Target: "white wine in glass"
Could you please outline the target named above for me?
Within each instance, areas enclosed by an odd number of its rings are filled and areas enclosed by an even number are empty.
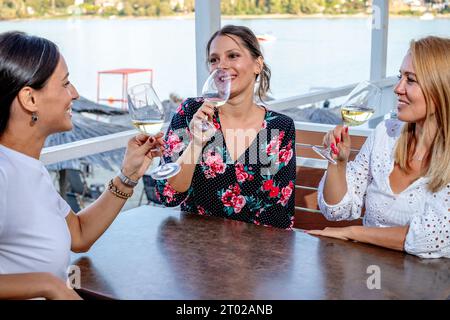
[[[361,125],[368,121],[371,118],[375,111],[373,108],[356,106],[348,105],[350,106],[342,106],[341,109],[341,116],[345,125],[350,126],[356,126]]]
[[[371,118],[375,112],[376,107],[381,103],[381,89],[367,81],[363,81],[356,86],[346,98],[341,107],[341,115],[344,125],[349,126],[358,126],[363,124]],[[313,146],[312,149],[323,158],[336,165],[336,161],[332,155],[332,151],[330,146],[325,147]]]
[[[134,127],[143,133],[149,135],[154,135],[158,133],[162,129],[164,122],[165,121],[157,119],[155,120],[132,120],[132,123]]]
[[[128,91],[128,102],[129,112],[133,125],[141,132],[148,135],[155,135],[161,130],[165,122],[167,115],[163,106],[152,86],[148,82],[131,87]],[[165,163],[163,156],[160,157],[161,164],[150,172],[151,178],[158,180],[167,179],[179,173],[181,167],[176,163]]]
[[[226,100],[225,100],[217,94],[212,93],[208,93],[203,95],[203,98],[208,102],[216,107],[219,107],[225,104],[226,102]]]

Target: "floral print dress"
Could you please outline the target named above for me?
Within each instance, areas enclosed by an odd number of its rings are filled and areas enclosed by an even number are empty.
[[[181,205],[181,210],[193,213],[223,217],[255,224],[290,229],[294,223],[295,183],[296,171],[295,138],[295,127],[292,119],[284,115],[266,109],[265,118],[255,139],[242,155],[235,162],[230,157],[221,128],[219,115],[216,110],[213,122],[217,130],[214,135],[203,148],[202,155],[196,166],[190,188],[185,192],[180,193],[175,191],[166,180],[159,180],[156,184],[156,194],[159,200],[166,206],[176,206]],[[178,159],[192,138],[189,126],[191,120],[204,101],[200,98],[189,98],[182,103],[173,117],[167,132],[164,158],[166,162],[173,162]]]

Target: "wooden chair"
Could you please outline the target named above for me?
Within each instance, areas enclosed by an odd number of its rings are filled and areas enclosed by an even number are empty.
[[[317,198],[317,188],[325,170],[311,167],[303,166],[297,163],[297,176],[295,188],[296,195],[295,212],[295,223],[293,227],[306,230],[321,229],[328,227],[339,227],[362,224],[362,219],[350,221],[341,221],[337,222],[329,221],[322,215],[318,207]],[[322,145],[322,141],[324,133],[320,132],[301,130],[296,130],[296,149],[297,157],[321,159],[311,148],[311,145]],[[352,150],[350,159],[353,160],[366,139],[364,136],[351,136],[352,142]]]

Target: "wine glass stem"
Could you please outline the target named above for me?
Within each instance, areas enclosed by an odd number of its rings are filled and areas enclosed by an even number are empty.
[[[164,157],[162,154],[160,157],[160,166],[164,166],[166,163],[165,162]]]
[[[160,158],[160,166],[164,166],[166,163],[164,159],[164,155],[162,153],[159,158]],[[153,149],[150,151],[159,151],[159,149]]]

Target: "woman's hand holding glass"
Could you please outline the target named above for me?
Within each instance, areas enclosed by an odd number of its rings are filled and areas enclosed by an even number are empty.
[[[212,127],[208,127],[207,131],[202,130],[205,122],[212,123],[214,115],[215,110],[215,106],[209,102],[205,101],[202,105],[197,111],[194,115],[189,126],[190,130],[192,131],[194,142],[199,145],[204,145],[214,134],[216,130]]]
[[[148,169],[154,157],[160,157],[164,150],[164,146],[163,133],[161,132],[153,136],[142,134],[130,139],[128,142],[127,148],[122,165],[122,173],[129,178],[136,181],[140,179]]]
[[[348,126],[346,127],[341,125],[337,125],[333,130],[331,130],[324,136],[323,143],[324,148],[330,147],[331,151],[331,155],[334,161],[338,163],[343,163],[348,161],[350,155],[351,149],[351,139],[348,130]]]
[[[169,114],[163,106],[158,96],[150,83],[142,83],[129,88],[128,93],[128,102],[129,112],[133,125],[144,134],[156,134],[160,131],[164,124],[168,119]],[[159,166],[151,170],[150,174],[153,179],[159,180],[171,178],[177,174],[181,168],[177,163],[166,163],[163,156],[159,157],[161,162]]]
[[[363,81],[354,88],[346,98],[341,107],[341,115],[343,123],[347,126],[345,130],[348,130],[348,126],[358,126],[363,124],[371,118],[375,112],[381,101],[381,89],[367,81]],[[312,149],[319,155],[330,162],[336,164],[334,157],[333,156],[340,152],[332,148],[331,144],[326,144],[324,148],[316,146],[312,146]],[[340,148],[336,143],[334,147]]]
[[[228,71],[219,68],[213,70],[205,82],[202,89],[202,95],[204,102],[201,108],[197,112],[191,122],[194,126],[189,126],[196,140],[203,143],[209,140],[216,132],[216,128],[212,122],[215,109],[225,104],[230,97],[231,87],[231,77]],[[201,122],[197,123],[200,118]]]

